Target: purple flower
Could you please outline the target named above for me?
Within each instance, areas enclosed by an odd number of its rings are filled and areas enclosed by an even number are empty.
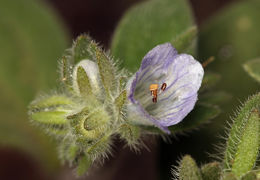
[[[170,43],[165,43],[157,46],[147,53],[143,60],[140,68],[136,73],[129,81],[127,85],[129,103],[128,108],[128,116],[134,123],[145,125],[153,125],[163,130],[164,132],[169,133],[168,126],[176,124],[183,120],[186,115],[193,109],[197,99],[197,92],[200,87],[204,73],[204,71],[200,63],[194,59],[191,55],[177,53],[176,49],[174,49]]]

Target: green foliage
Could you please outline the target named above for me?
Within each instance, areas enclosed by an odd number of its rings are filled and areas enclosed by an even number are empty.
[[[210,92],[204,93],[201,95],[200,95],[199,99],[201,102],[214,104],[218,105],[224,102],[227,102],[232,98],[231,95],[225,92],[221,91],[216,91],[218,92]]]
[[[127,97],[127,93],[126,90],[124,90],[119,94],[118,98],[117,96],[114,102],[116,106],[116,110],[118,115],[118,120],[120,120],[120,118],[122,115],[123,114],[119,114],[123,112],[123,109],[126,102]]]
[[[74,43],[72,49],[72,54],[71,54],[73,58],[73,63],[76,64],[82,60],[85,59],[90,59],[90,61],[93,57],[93,53],[91,49],[86,49],[86,47],[89,47],[92,42],[89,36],[82,35],[81,37],[80,35]]]
[[[249,99],[241,108],[237,116],[234,120],[233,124],[230,130],[229,135],[227,142],[225,154],[224,159],[225,168],[233,171],[235,175],[239,177],[244,174],[248,171],[253,168],[257,157],[259,145],[258,143],[259,141],[259,129],[258,124],[259,126],[258,110],[260,106],[260,94],[256,94]]]
[[[174,172],[173,170],[173,175],[178,177],[179,179],[180,180],[202,180],[201,172],[196,163],[191,156],[187,155],[182,158],[183,159],[179,162],[179,166],[177,168],[177,172]]]
[[[226,172],[228,173],[224,173],[221,179],[222,180],[238,180],[236,176],[232,173],[230,172]]]
[[[90,160],[87,156],[84,156],[80,158],[78,167],[77,168],[77,173],[80,177],[81,176],[88,170],[91,165],[91,161]]]
[[[98,44],[93,43],[89,46],[93,49],[94,53],[99,69],[101,80],[104,86],[106,93],[110,94],[115,88],[118,81],[117,79],[116,81],[116,73],[113,62],[109,56],[105,53],[102,51],[103,50],[96,45]]]
[[[88,97],[88,95],[92,95],[92,89],[89,78],[88,77],[83,67],[79,66],[81,67],[78,67],[76,74],[77,78],[76,77],[79,90],[79,93],[83,96]]]
[[[215,87],[218,82],[221,78],[219,74],[210,72],[205,72],[204,76],[200,90],[201,91],[203,92],[204,91],[213,87]]]
[[[123,60],[122,66],[133,72],[138,68],[144,55],[151,49],[157,45],[167,42],[171,42],[178,51],[183,52],[195,53],[197,29],[194,23],[191,11],[188,2],[185,0],[150,0],[141,3],[128,10],[120,22],[115,32],[112,42],[111,51],[115,57]]]
[[[247,62],[243,65],[245,71],[253,78],[257,81],[260,82],[260,58],[256,58],[258,59],[251,60]]]
[[[221,168],[221,164],[218,162],[211,162],[213,163],[209,163],[202,166],[201,169],[202,179],[205,180],[219,180],[221,176],[222,169]]]
[[[0,144],[3,145],[18,148],[34,156],[34,158],[41,161],[43,165],[51,169],[58,165],[56,158],[55,148],[48,138],[39,132],[38,129],[32,128],[28,121],[26,105],[30,102],[37,91],[46,89],[55,84],[57,77],[55,72],[57,67],[57,59],[67,45],[67,36],[64,31],[64,27],[59,23],[61,19],[58,19],[50,8],[41,2],[33,0],[11,1],[0,0],[0,51],[1,55],[0,78],[0,102],[0,112],[1,116],[0,127]]]
[[[121,139],[125,140],[128,144],[130,147],[131,148],[135,149],[133,150],[138,150],[139,147],[138,146],[140,143],[141,132],[141,128],[135,125],[129,124],[130,123],[125,123],[124,125],[123,123],[119,129],[119,132]]]
[[[254,166],[258,155],[260,137],[259,139],[260,131],[259,129],[260,125],[260,121],[259,114],[258,110],[255,109],[249,116],[247,121],[244,126],[245,126],[241,135],[241,138],[239,143],[237,146],[237,151],[233,160],[232,165],[232,171],[236,176],[240,177],[244,174],[250,171]]]
[[[243,69],[242,66],[248,59],[252,59],[260,56],[260,51],[256,48],[260,46],[260,35],[258,31],[260,24],[259,18],[260,16],[260,1],[256,0],[250,0],[248,1],[236,1],[220,10],[217,14],[208,19],[200,28],[199,43],[199,59],[206,59],[211,56],[215,56],[215,61],[210,64],[207,68],[212,71],[221,74],[222,78],[217,84],[215,90],[225,91],[232,95],[234,98],[222,105],[222,108],[224,113],[217,118],[215,122],[220,122],[214,124],[214,129],[222,130],[222,125],[225,119],[229,118],[230,114],[235,107],[239,105],[238,99],[241,100],[245,99],[249,94],[253,94],[259,89],[259,85],[252,79],[251,79]]]
[[[56,60],[60,55],[67,44],[66,35],[62,29],[63,27],[58,23],[59,19],[57,19],[51,9],[38,1],[26,0],[16,2],[0,0],[1,12],[1,28],[0,32],[1,36],[1,63],[2,61],[0,72],[1,82],[6,83],[17,95],[24,102],[29,102],[36,91],[40,89],[46,89],[51,86],[54,85],[57,78],[56,72],[57,64]]]
[[[241,180],[257,180],[257,176],[255,172],[250,172],[248,173],[241,178]]]
[[[241,107],[233,121],[232,125],[230,127],[229,134],[226,143],[225,151],[223,153],[223,158],[222,163],[218,162],[214,162],[203,165],[200,170],[202,179],[205,180],[246,180],[256,180],[259,171],[254,169],[257,162],[260,144],[260,116],[259,112],[260,106],[260,92],[249,98]],[[188,158],[183,158],[176,174],[184,174],[182,175],[178,175],[179,179],[188,179],[191,175],[193,173],[197,174],[199,169],[190,167],[192,163],[190,157]],[[179,173],[182,168],[184,173]],[[192,177],[196,177],[198,179],[197,175],[193,175]],[[184,176],[188,174],[190,176]],[[192,171],[194,172],[189,172],[189,170]]]

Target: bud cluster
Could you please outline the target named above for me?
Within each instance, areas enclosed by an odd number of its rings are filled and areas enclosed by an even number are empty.
[[[50,135],[54,137],[59,145],[59,156],[63,162],[68,162],[72,166],[77,166],[77,171],[78,175],[83,175],[94,162],[102,162],[110,154],[111,150],[112,139],[116,135],[125,140],[130,147],[136,148],[139,143],[140,129],[126,120],[125,115],[125,110],[127,95],[125,87],[128,74],[123,70],[119,71],[113,59],[105,52],[92,40],[87,35],[81,35],[74,43],[72,48],[66,51],[60,62],[61,86],[60,91],[39,97],[29,105],[29,114],[32,122],[41,127]]]

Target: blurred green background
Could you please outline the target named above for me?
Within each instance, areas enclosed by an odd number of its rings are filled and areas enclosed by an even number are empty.
[[[71,179],[75,178],[72,171],[66,167],[62,167],[57,159],[55,143],[35,127],[31,126],[26,114],[28,104],[39,92],[47,92],[57,87],[58,83],[57,61],[65,49],[71,46],[72,39],[83,33],[87,33],[106,48],[109,49],[112,43],[112,53],[119,59],[127,59],[127,62],[122,62],[122,66],[129,66],[132,71],[136,69],[144,53],[156,44],[166,41],[176,42],[170,30],[166,31],[167,35],[154,32],[154,37],[145,39],[145,29],[155,30],[157,26],[147,23],[153,20],[161,22],[160,18],[164,17],[162,22],[157,30],[164,29],[173,29],[174,34],[181,34],[183,29],[198,25],[198,38],[194,34],[187,38],[193,41],[192,46],[180,45],[181,49],[177,49],[183,52],[191,52],[202,62],[213,55],[216,60],[205,69],[219,74],[221,78],[213,89],[222,90],[232,94],[233,98],[229,102],[219,104],[222,108],[222,114],[198,130],[169,139],[172,143],[166,143],[158,138],[151,141],[145,140],[151,151],[144,150],[139,154],[135,154],[124,147],[122,142],[115,142],[114,155],[110,161],[106,162],[104,168],[97,170],[90,176],[81,179],[141,179],[170,179],[170,168],[183,154],[191,154],[199,165],[211,160],[207,153],[216,153],[212,145],[220,142],[218,137],[223,133],[226,122],[236,109],[240,102],[245,100],[247,96],[257,92],[260,86],[243,71],[242,64],[249,60],[259,57],[260,37],[259,33],[260,21],[260,2],[256,0],[243,1],[219,0],[190,0],[190,5],[178,12],[169,10],[164,12],[159,9],[138,32],[134,32],[149,16],[135,17],[128,11],[129,21],[126,16],[120,23],[122,29],[117,29],[114,37],[113,34],[123,14],[142,0],[112,0],[108,1],[102,0],[16,0],[12,1],[0,0],[0,108],[0,179]],[[176,9],[179,6],[184,7],[183,2],[176,0]],[[131,54],[134,58],[134,48],[136,48],[137,59],[132,62]],[[175,27],[176,21],[183,21],[179,29]],[[174,16],[175,20],[169,19],[170,14]],[[128,25],[133,22],[133,26]]]

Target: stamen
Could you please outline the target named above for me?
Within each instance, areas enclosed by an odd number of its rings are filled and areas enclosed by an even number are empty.
[[[151,95],[153,98],[152,97],[152,102],[155,103],[157,102],[158,90],[158,84],[151,84],[149,90],[150,88],[151,94]],[[161,90],[164,91],[166,89],[167,85],[166,83],[163,83],[161,87]]]
[[[166,89],[167,85],[166,83],[163,83],[161,87],[161,90],[164,91]]]

